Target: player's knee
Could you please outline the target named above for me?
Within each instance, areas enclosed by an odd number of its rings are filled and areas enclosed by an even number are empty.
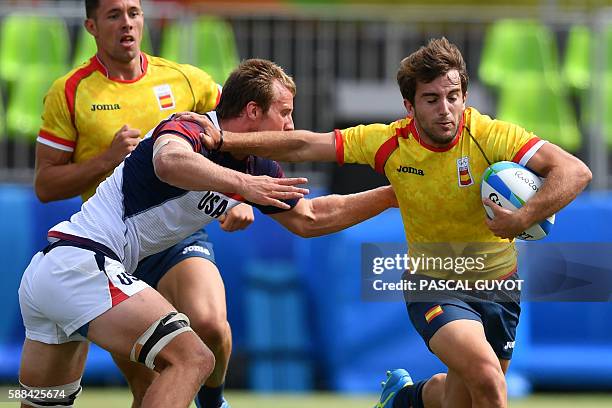
[[[484,363],[474,365],[469,378],[465,380],[473,396],[478,397],[475,399],[489,401],[491,406],[495,406],[506,398],[506,384],[504,374],[500,367],[492,363]]]
[[[215,357],[212,351],[194,334],[190,336],[184,336],[168,347],[159,356],[158,362],[160,371],[168,367],[172,366],[179,369],[180,371],[194,376],[197,381],[202,384],[211,374],[215,366]]]
[[[196,336],[179,336],[184,333],[193,332],[189,324],[189,319],[183,314],[173,311],[164,316],[152,323],[149,327],[137,340],[133,346],[130,355],[130,360],[143,364],[153,370],[160,371],[166,366],[170,364],[179,364],[189,348],[184,348],[184,343],[188,339],[198,340]]]
[[[439,373],[434,375],[429,379],[425,385],[425,388],[431,388],[437,390],[443,390],[444,388],[445,383],[447,374],[445,373]]]
[[[429,378],[425,384],[422,391],[423,399],[424,401],[438,400],[443,397],[445,388],[445,384],[447,373],[439,373]]]
[[[177,335],[172,338],[172,342],[168,341],[160,348],[155,356],[150,356],[146,359],[154,358],[154,366],[148,368],[153,368],[157,371],[161,372],[166,369],[171,367],[188,376],[202,383],[209,377],[213,370],[215,365],[215,357],[213,353],[194,332],[190,327],[189,330],[182,330],[187,334],[179,336]],[[160,321],[169,321],[166,317],[175,316],[170,320],[184,320],[188,324],[187,316],[173,312]],[[152,336],[152,338],[159,337],[163,336]]]
[[[56,407],[73,407],[74,402],[80,394],[82,390],[80,383],[80,378],[76,381],[68,384],[49,387],[32,387],[20,381],[20,392],[22,406],[39,408]]]
[[[194,317],[192,320],[192,328],[207,346],[214,350],[224,349],[231,341],[231,331],[230,326],[226,319],[218,318],[208,319],[204,317]]]
[[[184,362],[189,365],[193,364],[197,370],[199,380],[202,385],[213,372],[215,365],[215,357],[212,351],[198,339],[198,343],[194,347],[194,351],[190,354]]]

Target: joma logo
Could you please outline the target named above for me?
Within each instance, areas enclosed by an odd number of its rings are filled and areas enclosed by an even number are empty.
[[[103,111],[114,110],[120,110],[121,108],[119,104],[92,104],[91,106],[91,110],[92,112],[96,111],[100,111],[105,110]]]
[[[399,166],[396,170],[397,172],[402,173],[406,173],[413,174],[421,176],[422,176],[426,175],[422,169],[418,169],[410,166]]]

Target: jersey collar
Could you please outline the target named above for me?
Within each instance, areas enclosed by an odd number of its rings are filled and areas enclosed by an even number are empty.
[[[438,147],[432,146],[428,144],[421,139],[417,128],[416,127],[415,120],[416,119],[412,118],[409,124],[409,129],[412,134],[419,143],[422,146],[431,151],[438,152],[444,152],[449,150],[457,144],[461,137],[463,131],[464,125],[465,109],[461,116],[461,118],[456,134],[452,142],[448,146],[442,147]]]
[[[141,52],[140,57],[140,62],[142,74],[139,76],[131,80],[124,80],[116,78],[111,78],[109,74],[107,69],[99,58],[97,54],[92,57],[91,61],[97,69],[107,78],[112,81],[120,83],[133,83],[138,81],[143,78],[146,73],[148,66],[148,60],[146,54]]]

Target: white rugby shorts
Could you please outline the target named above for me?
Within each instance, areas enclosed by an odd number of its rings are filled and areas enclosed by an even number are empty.
[[[33,257],[22,278],[19,290],[19,301],[27,338],[49,344],[57,344],[86,339],[75,331],[118,304],[149,286],[126,272],[124,267],[120,262],[104,256],[104,271],[99,270],[94,251],[72,246],[57,246],[47,253],[39,252]]]

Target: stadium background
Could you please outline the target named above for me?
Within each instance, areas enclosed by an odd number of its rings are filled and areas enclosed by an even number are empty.
[[[591,189],[559,214],[551,242],[611,242],[612,202],[609,159],[612,146],[612,8],[612,3],[601,1],[526,0],[490,2],[480,0],[412,2],[306,1],[208,2],[143,0],[148,30],[145,51],[202,67],[220,81],[240,58],[255,57],[273,59],[295,78],[298,88],[294,117],[296,127],[325,131],[354,124],[394,120],[404,114],[394,79],[399,61],[432,36],[445,35],[463,50],[471,80],[467,102],[483,112],[519,123],[581,157],[595,173]],[[330,237],[305,240],[291,235],[259,213],[253,226],[241,233],[226,234],[213,227],[210,232],[228,293],[228,309],[235,345],[227,382],[229,390],[292,392],[374,393],[385,370],[402,365],[420,378],[442,369],[410,326],[403,303],[361,301],[359,251],[363,242],[403,242],[400,214],[390,210],[375,219]],[[39,127],[42,98],[51,81],[91,55],[91,43],[81,43],[84,9],[81,1],[4,1],[0,2],[0,206],[2,234],[0,238],[0,311],[0,383],[15,384],[23,332],[16,292],[22,271],[33,253],[44,245],[47,229],[79,208],[79,199],[43,205],[36,200],[31,188],[34,140]],[[534,391],[599,392],[591,407],[612,405],[612,303],[558,303],[526,302],[508,385],[511,396],[522,396]],[[288,173],[308,176],[316,192],[350,193],[385,182],[370,170],[349,166],[304,164],[287,166]],[[105,352],[92,348],[84,383],[117,387],[123,383]],[[573,399],[551,395],[549,400],[531,399],[533,406],[558,406]],[[235,406],[256,406],[254,394],[235,394]],[[304,401],[302,406],[333,405],[323,398]],[[103,398],[110,407],[113,395],[126,395],[114,389]],[[280,406],[299,406],[292,399]],[[365,406],[361,400],[344,404]]]

